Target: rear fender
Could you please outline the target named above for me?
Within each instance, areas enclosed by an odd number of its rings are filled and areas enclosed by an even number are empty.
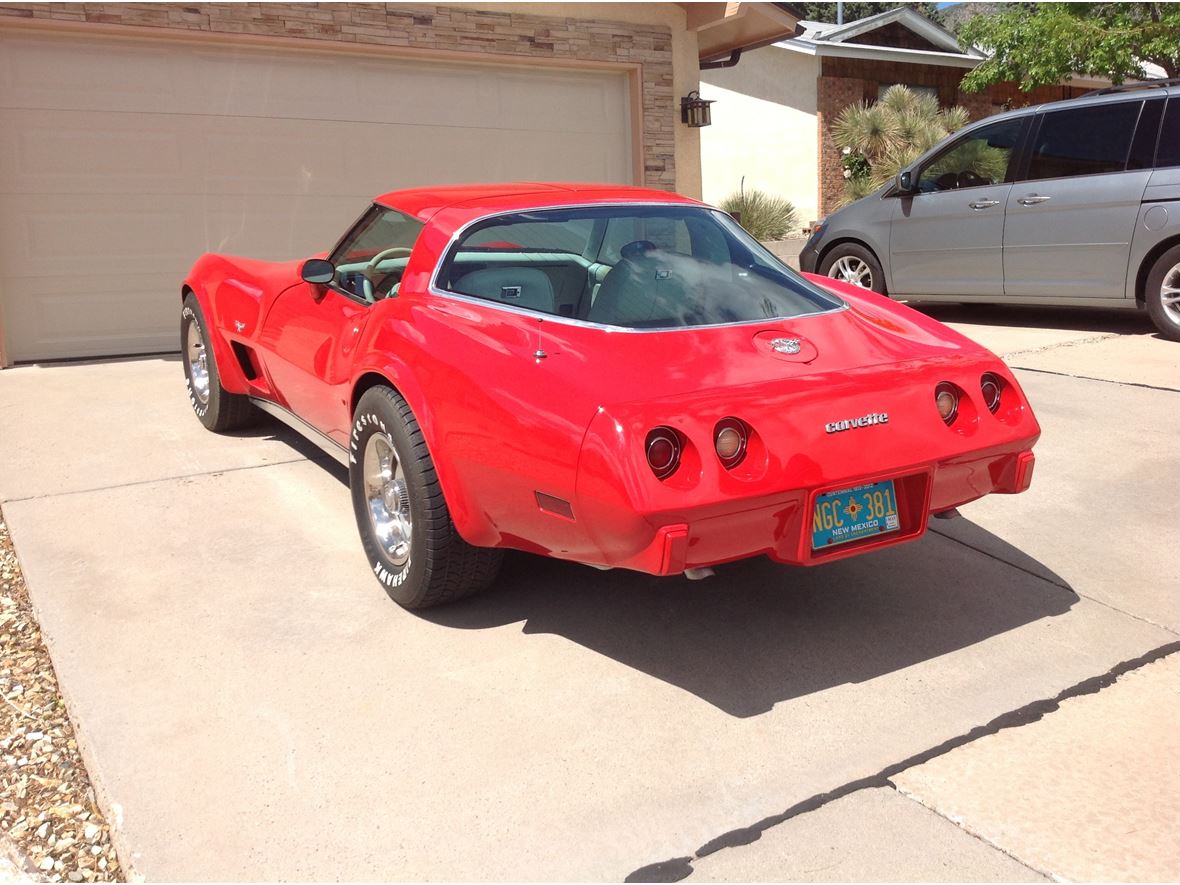
[[[448,459],[441,426],[416,373],[405,359],[387,350],[369,350],[373,357],[358,365],[351,386],[349,427],[352,428],[352,416],[363,393],[372,386],[385,383],[399,393],[407,402],[421,430],[453,522],[461,537],[469,543],[478,546],[496,546],[501,540],[499,532],[472,498]],[[352,464],[359,458],[353,428],[350,432],[349,459]]]

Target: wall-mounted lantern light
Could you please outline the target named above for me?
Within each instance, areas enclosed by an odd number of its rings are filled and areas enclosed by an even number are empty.
[[[711,115],[710,106],[714,101],[702,99],[698,91],[694,90],[681,99],[681,112],[682,122],[691,128],[699,128],[711,125]]]

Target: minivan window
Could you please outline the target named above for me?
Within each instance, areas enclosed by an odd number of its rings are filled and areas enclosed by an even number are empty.
[[[918,187],[919,192],[931,192],[997,184],[1005,180],[1010,160],[1024,123],[1023,117],[996,122],[974,131],[955,143],[927,164],[920,173]]]
[[[1171,97],[1168,103],[1159,137],[1155,166],[1161,168],[1180,166],[1180,97]]]
[[[1127,162],[1127,170],[1147,169],[1152,167],[1156,150],[1157,139],[1165,102],[1162,98],[1144,102]]]
[[[1135,124],[1143,102],[1125,101],[1114,103],[1045,113],[1036,134],[1030,155],[1027,179],[1036,180],[1092,175],[1124,170]]]

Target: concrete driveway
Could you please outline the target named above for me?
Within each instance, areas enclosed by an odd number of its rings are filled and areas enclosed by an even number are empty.
[[[724,567],[709,581],[661,580],[514,555],[492,593],[418,617],[389,602],[365,567],[341,470],[274,423],[226,438],[204,432],[190,413],[176,359],[15,368],[0,373],[0,498],[95,784],[111,818],[122,864],[147,879],[600,880],[723,876],[727,856],[745,878],[1036,879],[1043,867],[1012,859],[888,787],[886,775],[937,754],[1006,716],[1175,643],[1180,626],[1178,559],[1164,553],[1159,528],[1180,523],[1176,442],[1180,435],[1180,346],[1154,338],[1145,319],[1110,314],[937,307],[932,312],[1010,357],[1044,427],[1032,491],[978,502],[913,545],[815,569],[791,569],[758,560]],[[850,853],[821,869],[769,838],[783,820]]]

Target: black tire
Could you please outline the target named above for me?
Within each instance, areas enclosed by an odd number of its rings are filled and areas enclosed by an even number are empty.
[[[1163,299],[1165,283],[1169,289],[1180,289],[1180,246],[1175,246],[1166,252],[1156,261],[1147,277],[1144,293],[1147,309],[1152,320],[1163,337],[1173,341],[1180,341],[1180,301],[1165,306]],[[1173,296],[1180,292],[1180,291],[1167,293]]]
[[[211,340],[207,323],[195,295],[189,292],[183,300],[181,320],[181,350],[187,392],[194,412],[206,429],[216,432],[232,430],[249,424],[256,420],[258,413],[246,396],[229,393],[222,387],[213,349],[209,344]],[[198,329],[205,356],[204,366],[207,373],[207,390],[201,395],[201,386],[194,383],[194,361],[189,349],[190,325]]]
[[[869,278],[867,288],[879,294],[887,295],[883,271],[879,262],[871,250],[859,244],[849,242],[836,245],[823,255],[818,273],[848,282],[841,276],[830,272],[839,261],[846,258],[853,262],[858,261],[867,267]]]
[[[351,433],[349,478],[354,512],[365,553],[376,577],[392,600],[407,609],[423,609],[451,602],[487,588],[495,579],[502,561],[502,550],[473,547],[464,541],[454,526],[421,431],[406,401],[394,390],[385,386],[376,386],[363,393],[355,411]],[[391,450],[402,470],[401,485],[390,493],[395,512],[409,512],[410,521],[408,552],[392,557],[378,536],[370,510],[365,474],[370,444],[377,453]]]

